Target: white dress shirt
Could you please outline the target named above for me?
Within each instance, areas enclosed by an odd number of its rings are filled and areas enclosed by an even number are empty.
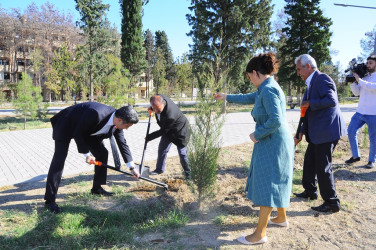
[[[106,134],[108,133],[110,128],[114,125],[113,123],[113,119],[115,112],[114,112],[109,119],[105,125],[98,131],[90,135],[95,135]],[[126,165],[128,167],[134,167],[134,163],[132,160],[131,162],[127,162]],[[84,154],[85,157],[92,155],[90,151],[89,152]]]
[[[371,73],[363,78],[359,78],[359,84],[354,83],[350,85],[350,87],[352,91],[355,96],[359,96],[359,100],[358,107],[356,112],[357,112],[363,115],[376,115],[376,72]]]
[[[307,92],[308,90],[307,95],[307,100],[308,98],[308,97],[310,89],[310,84],[314,74],[315,74],[316,70],[313,72],[312,72],[306,80],[305,83],[307,86]]]

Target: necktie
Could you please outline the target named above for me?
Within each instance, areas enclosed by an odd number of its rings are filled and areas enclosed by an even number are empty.
[[[107,133],[107,136],[108,138],[112,136],[115,125],[112,125]]]

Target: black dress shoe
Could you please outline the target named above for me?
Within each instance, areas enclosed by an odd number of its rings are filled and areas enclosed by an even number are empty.
[[[318,196],[317,194],[311,194],[313,195],[307,194],[305,191],[301,193],[294,193],[295,196],[301,198],[307,198],[305,199],[309,198],[311,200],[315,200],[319,197]]]
[[[62,211],[59,207],[55,202],[46,202],[45,205],[48,210],[53,213],[57,214],[62,212]]]
[[[350,159],[345,161],[346,164],[352,164],[352,163],[360,161],[360,157],[355,158],[351,157]]]
[[[155,170],[151,172],[150,171],[150,175],[158,175],[163,173],[156,170]]]
[[[336,204],[332,204],[324,202],[322,205],[315,207],[311,207],[311,209],[312,209],[319,212],[331,212],[336,213],[334,212],[339,212],[340,208],[340,205]]]
[[[91,190],[91,194],[96,195],[111,196],[114,194],[112,192],[108,192],[101,187],[94,189],[93,187]]]
[[[366,168],[370,169],[374,168],[375,163],[373,162],[368,162],[368,165],[367,163]]]

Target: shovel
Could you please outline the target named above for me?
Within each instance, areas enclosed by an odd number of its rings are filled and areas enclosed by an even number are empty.
[[[145,177],[149,177],[150,168],[146,166],[144,166],[144,161],[145,153],[147,145],[147,141],[146,139],[149,133],[151,121],[151,115],[149,112],[149,117],[147,130],[145,140],[143,152],[142,156],[141,163],[139,166],[139,172],[141,176]]]
[[[118,172],[125,174],[129,176],[134,176],[133,174],[128,172],[124,171],[121,170],[103,163],[99,161],[92,161],[89,163],[96,165],[96,166],[100,166],[104,167],[108,169],[111,169]],[[165,188],[165,190],[168,190],[168,186],[167,184],[156,181],[155,180],[140,176],[139,179],[156,184]]]

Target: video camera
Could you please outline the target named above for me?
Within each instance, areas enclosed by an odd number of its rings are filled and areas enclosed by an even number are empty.
[[[354,73],[358,74],[360,78],[362,78],[368,73],[366,64],[364,63],[360,63],[359,65],[354,57],[349,63],[349,68],[345,70],[345,73],[350,71],[350,75],[346,75],[346,83],[351,82],[355,82],[356,80],[352,73]]]

